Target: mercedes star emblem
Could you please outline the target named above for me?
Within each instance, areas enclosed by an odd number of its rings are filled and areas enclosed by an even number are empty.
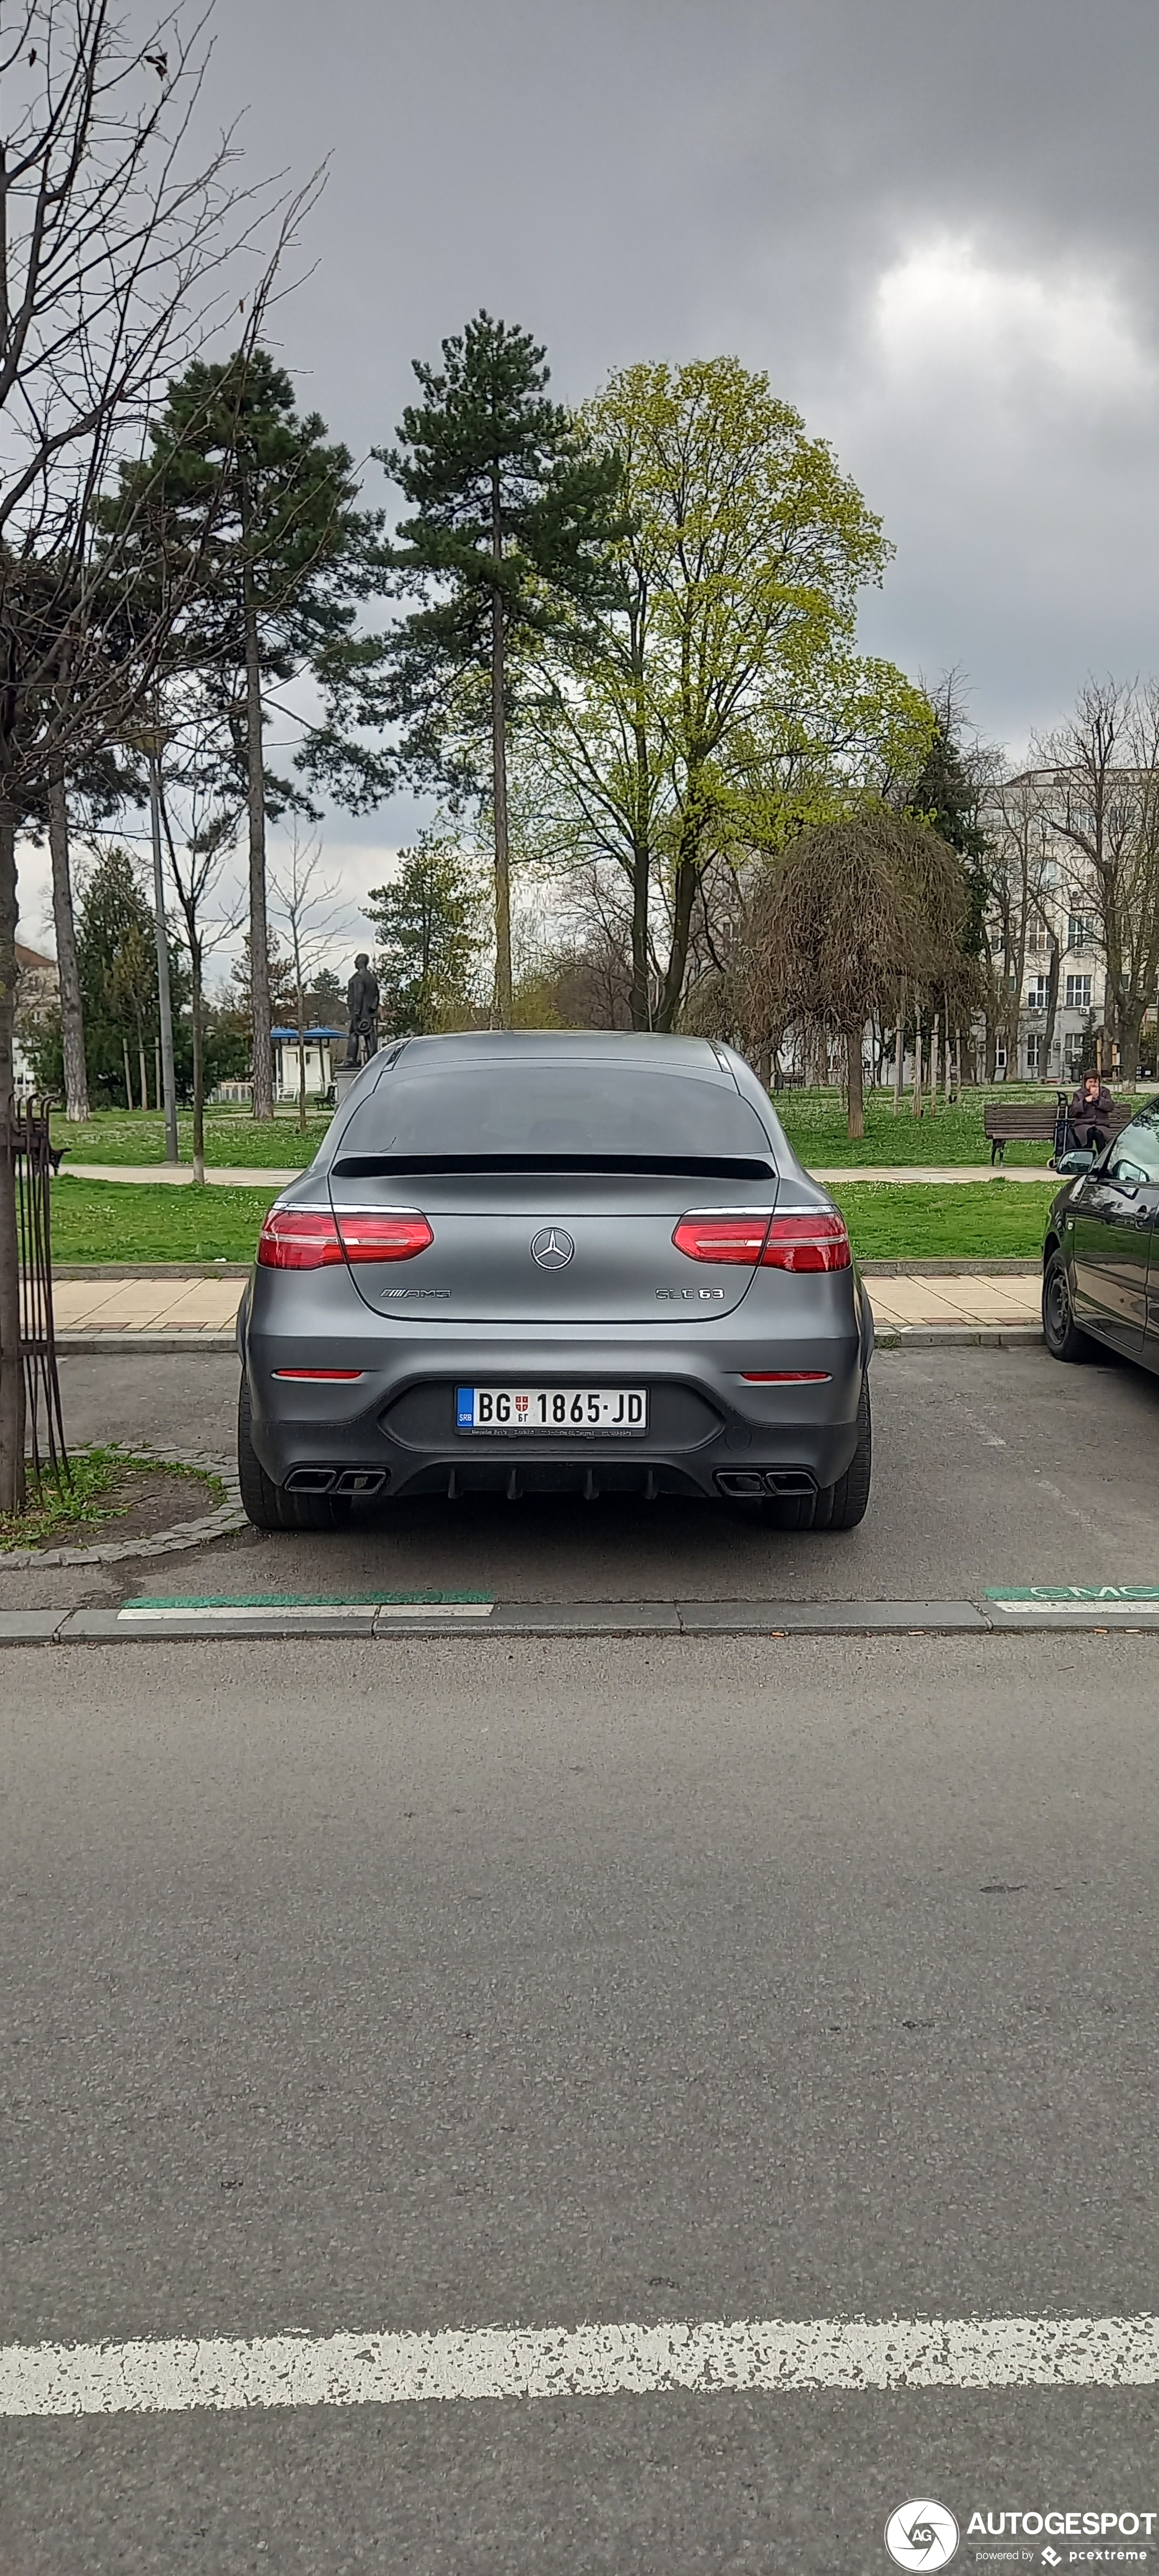
[[[575,1249],[573,1238],[561,1227],[550,1226],[541,1230],[533,1237],[530,1248],[532,1257],[539,1266],[549,1270],[559,1270],[567,1266],[573,1258]]]

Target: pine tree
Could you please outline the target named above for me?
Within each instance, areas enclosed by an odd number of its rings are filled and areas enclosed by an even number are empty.
[[[416,847],[400,852],[400,873],[391,883],[369,890],[365,914],[376,930],[384,1032],[394,1035],[427,1034],[468,1011],[481,945],[477,930],[478,902],[470,872],[453,838],[425,832]]]
[[[583,633],[584,616],[611,593],[610,548],[621,529],[618,458],[596,456],[568,412],[548,398],[545,352],[525,333],[481,312],[463,333],[443,341],[441,372],[416,359],[413,369],[424,399],[404,412],[395,447],[378,453],[413,510],[388,557],[401,589],[423,599],[392,639],[392,710],[404,727],[404,758],[419,779],[485,794],[491,807],[494,841],[497,1018],[505,1027],[512,1013],[507,742],[515,702],[514,665],[520,642],[533,635]],[[491,757],[480,762],[469,738],[484,702]]]
[[[272,999],[267,961],[266,822],[289,804],[309,805],[303,790],[266,770],[263,690],[290,683],[303,670],[319,671],[352,640],[356,599],[365,585],[381,519],[358,511],[353,461],[345,445],[330,442],[320,414],[297,414],[291,378],[260,348],[212,365],[198,359],[169,389],[165,409],[151,427],[152,452],[140,463],[122,470],[118,495],[107,514],[110,530],[134,513],[142,526],[142,568],[147,594],[196,562],[196,577],[171,655],[172,668],[193,671],[220,723],[223,754],[244,786],[249,848],[249,925],[252,977],[254,1115],[272,1116]],[[388,780],[384,764],[354,754],[355,798]],[[341,741],[333,724],[327,726],[328,781],[342,793]]]

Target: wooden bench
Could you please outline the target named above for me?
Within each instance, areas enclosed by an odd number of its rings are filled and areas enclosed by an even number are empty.
[[[1040,1101],[988,1102],[984,1108],[984,1134],[991,1147],[991,1162],[1004,1161],[1007,1144],[1012,1141],[1055,1141],[1058,1128],[1059,1111],[1057,1101],[1044,1099]],[[1109,1135],[1118,1135],[1136,1113],[1133,1104],[1115,1103],[1105,1123]]]

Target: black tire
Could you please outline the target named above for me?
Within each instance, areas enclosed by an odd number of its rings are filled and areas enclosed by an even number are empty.
[[[863,1376],[857,1423],[857,1443],[852,1460],[843,1477],[819,1494],[814,1526],[837,1531],[847,1531],[859,1525],[865,1514],[870,1494],[872,1467],[872,1424],[868,1374]]]
[[[239,1482],[243,1508],[251,1524],[262,1531],[323,1530],[344,1526],[349,1517],[350,1507],[347,1498],[307,1493],[292,1493],[276,1485],[263,1468],[253,1447],[251,1407],[248,1387],[244,1374],[239,1391],[237,1445]]]
[[[1065,1259],[1057,1249],[1046,1263],[1043,1276],[1042,1307],[1043,1333],[1048,1353],[1057,1360],[1070,1363],[1084,1361],[1092,1355],[1090,1338],[1075,1324]]]
[[[767,1502],[762,1508],[764,1518],[775,1527],[785,1530],[847,1531],[857,1526],[864,1517],[870,1493],[872,1465],[872,1428],[868,1375],[863,1377],[857,1420],[857,1444],[850,1465],[841,1479],[811,1496],[793,1496]]]

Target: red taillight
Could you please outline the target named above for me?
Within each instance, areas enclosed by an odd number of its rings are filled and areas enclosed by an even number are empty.
[[[338,1230],[347,1259],[353,1264],[408,1260],[426,1250],[434,1239],[432,1227],[420,1212],[408,1212],[380,1216],[366,1211],[337,1211]]]
[[[815,1371],[776,1371],[772,1372],[743,1373],[742,1382],[748,1384],[797,1384],[831,1382],[830,1373]]]
[[[327,1212],[273,1207],[262,1225],[257,1254],[258,1265],[276,1268],[304,1270],[340,1264],[344,1255],[333,1218]]]
[[[352,1264],[406,1260],[424,1251],[435,1239],[427,1219],[418,1212],[375,1214],[362,1211],[329,1212],[275,1207],[269,1212],[261,1230],[257,1258],[260,1266],[301,1270],[340,1265],[344,1259]]]
[[[768,1228],[768,1216],[759,1212],[754,1214],[684,1216],[676,1226],[672,1239],[675,1247],[693,1261],[755,1267],[760,1259]]]
[[[844,1220],[837,1211],[818,1210],[767,1218],[761,1213],[687,1215],[677,1224],[672,1239],[675,1247],[688,1257],[699,1262],[774,1267],[795,1271],[835,1271],[851,1267],[851,1250]]]
[[[762,1265],[798,1272],[838,1271],[851,1267],[851,1249],[844,1219],[835,1211],[812,1211],[800,1214],[773,1216],[762,1258]]]

